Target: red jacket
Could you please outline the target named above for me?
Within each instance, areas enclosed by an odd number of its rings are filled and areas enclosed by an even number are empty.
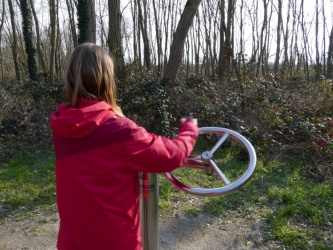
[[[142,249],[139,212],[139,198],[140,194],[138,172],[169,172],[181,165],[192,151],[198,134],[198,127],[190,123],[185,123],[181,126],[179,135],[172,140],[167,138],[150,133],[126,117],[117,117],[108,103],[101,101],[80,99],[77,110],[60,104],[57,111],[51,115],[51,123],[56,159],[56,175],[57,201],[60,220],[60,225],[57,245],[58,249],[81,250],[137,250]]]

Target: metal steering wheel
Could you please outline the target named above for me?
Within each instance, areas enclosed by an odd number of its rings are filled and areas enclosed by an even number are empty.
[[[210,175],[214,172],[224,185],[220,187],[216,188],[201,188],[193,187],[189,185],[185,184],[178,179],[170,172],[165,173],[167,178],[174,186],[182,191],[192,194],[200,196],[216,196],[226,194],[234,191],[245,185],[254,172],[256,166],[257,160],[256,154],[254,149],[250,142],[246,138],[240,134],[236,132],[229,129],[218,127],[203,127],[199,129],[199,134],[211,134],[222,135],[218,141],[211,150],[203,152],[201,155],[195,155],[197,156],[190,155],[187,159],[182,165],[182,166],[194,168],[205,169],[206,174]],[[239,143],[244,146],[247,151],[249,158],[248,166],[244,174],[235,181],[231,182],[221,170],[213,160],[214,154],[219,147],[229,138]]]

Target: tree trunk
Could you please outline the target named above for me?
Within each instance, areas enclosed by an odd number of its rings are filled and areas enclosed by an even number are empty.
[[[163,5],[164,8],[163,11],[168,13],[164,16],[164,21],[163,21],[165,33],[164,35],[165,37],[164,48],[165,46],[164,58],[163,62],[164,66],[167,65],[167,46],[168,48],[167,44],[169,43],[169,28],[170,24],[171,6],[171,0],[169,0],[169,2],[168,6],[164,5],[166,6]],[[168,8],[168,12],[167,10]]]
[[[104,47],[108,47],[109,35],[107,30],[106,32],[106,29],[105,24],[103,20],[105,19],[104,9],[104,5],[99,4],[99,12],[100,13],[96,14],[96,22],[98,22],[100,26],[100,29],[99,32],[95,35],[99,35],[99,40],[98,38],[101,47],[106,48]],[[109,27],[108,23],[106,26]],[[127,39],[126,35],[125,36]]]
[[[288,67],[289,65],[288,47],[289,45],[288,41],[289,37],[289,24],[290,16],[291,4],[289,1],[288,3],[287,18],[286,23],[285,25],[286,29],[284,33],[284,61],[283,63],[285,67]]]
[[[116,64],[116,70],[117,72],[121,72],[124,67],[124,63],[123,50],[121,32],[121,19],[120,4],[120,0],[110,0],[108,1],[109,7],[109,35],[108,39],[109,49],[113,54],[115,58]]]
[[[269,60],[270,42],[270,31],[272,31],[268,28],[266,28],[263,42],[263,46],[262,63],[262,73],[263,77],[267,77],[268,73],[270,72],[269,67]],[[266,27],[270,27],[271,21],[273,14],[273,7],[271,4],[270,13],[266,15],[269,17],[266,21]]]
[[[240,37],[239,42],[240,46],[239,57],[239,68],[241,68],[242,64],[242,62],[245,67],[245,63],[243,59],[244,57],[244,32],[243,27],[244,23],[243,16],[244,0],[241,0],[240,7]]]
[[[304,66],[304,71],[307,77],[307,80],[309,83],[310,79],[309,70],[308,53],[308,37],[305,35],[307,34],[305,25],[304,14],[304,0],[301,0],[300,8],[301,20],[300,19],[301,25],[303,38],[304,50],[304,55],[303,55],[305,60],[303,60],[305,65]]]
[[[5,1],[3,0],[2,3],[2,9],[0,27],[0,60],[1,74],[1,78],[3,81],[4,77],[3,63],[2,48],[2,33],[5,17]]]
[[[10,12],[11,23],[12,29],[12,34],[13,38],[12,45],[11,44],[12,49],[13,59],[15,72],[17,81],[21,81],[21,78],[18,63],[17,44],[17,38],[15,22],[15,16],[12,3],[12,0],[8,0],[8,4]]]
[[[219,8],[216,8],[215,7],[217,4],[218,6],[218,0],[210,6],[213,9],[215,8],[215,9],[214,17],[213,24],[214,22],[213,35],[213,40],[212,53],[211,58],[212,56],[212,72],[214,79],[218,73],[217,70],[218,64],[217,66],[218,58],[217,60],[218,51],[217,47],[218,47],[217,41],[218,41],[219,30],[218,23],[219,13]]]
[[[158,18],[156,6],[155,1],[152,1],[154,14],[155,22],[155,31],[156,35],[157,51],[157,65],[158,73],[160,74],[162,70],[161,64],[162,60],[162,47],[161,45],[162,41],[162,37],[159,24],[159,18]]]
[[[225,5],[225,0],[221,0],[220,3],[220,11],[221,15],[220,22],[220,44],[219,63],[219,78],[222,79],[223,79],[224,76],[226,71],[225,68],[226,68],[225,57],[225,44],[224,39],[225,41],[224,32],[222,28],[224,24],[225,20],[225,15],[224,11]]]
[[[142,34],[144,50],[144,60],[146,68],[149,70],[151,69],[150,47],[147,31],[147,24],[146,15],[144,19],[143,17],[142,10],[140,4],[141,1],[137,0],[138,12],[138,18],[139,16],[138,23],[139,23]],[[143,2],[145,5],[145,0]]]
[[[138,49],[137,40],[138,27],[137,22],[137,14],[136,3],[133,3],[131,0],[131,10],[133,25],[133,57],[135,61],[138,57],[138,54],[137,47]]]
[[[226,66],[226,70],[231,73],[232,71],[233,50],[233,36],[231,31],[232,31],[233,22],[234,8],[235,0],[228,0],[227,22],[225,33],[226,37],[230,38],[229,39],[228,44],[229,42],[228,47],[226,44],[225,49],[226,47],[225,54]]]
[[[89,0],[88,3],[88,11],[89,16],[88,31],[88,42],[96,43],[96,21],[95,4],[95,0]]]
[[[291,72],[290,73],[292,77],[294,73],[293,70],[295,68],[296,64],[296,59],[298,51],[297,50],[297,40],[298,34],[297,36],[298,24],[299,24],[297,21],[298,17],[296,13],[297,11],[297,7],[295,3],[293,2],[291,7],[292,11],[293,18],[291,35],[290,46],[290,50],[289,63],[291,67],[290,68]],[[295,44],[294,42],[295,40]]]
[[[170,50],[169,60],[166,66],[164,77],[165,83],[170,87],[174,86],[181,64],[183,53],[185,40],[189,29],[200,4],[202,0],[188,0],[181,16],[176,30]]]
[[[205,76],[210,77],[210,70],[211,64],[210,66],[211,59],[210,57],[211,45],[210,30],[212,26],[211,25],[211,16],[208,16],[209,14],[208,8],[203,4],[204,5],[203,10],[204,10],[203,17],[204,26],[205,46],[204,56],[205,62],[204,66],[205,70]]]
[[[38,73],[36,57],[36,52],[33,41],[32,20],[32,16],[30,7],[27,0],[20,0],[20,6],[22,17],[22,24],[23,34],[25,46],[25,50],[27,57],[27,63],[29,75],[31,81],[37,81],[38,79]]]
[[[264,64],[263,63],[264,53],[265,55],[266,49],[266,45],[264,42],[264,35],[265,31],[267,28],[267,14],[268,2],[267,0],[263,0],[264,10],[264,18],[261,30],[260,39],[259,55],[258,60],[256,73],[256,77],[259,77],[260,69],[260,65]]]
[[[61,51],[60,53],[62,46],[61,47],[62,36],[62,32],[60,31],[60,27],[59,18],[57,18],[56,33],[56,42],[55,61],[55,65],[56,75],[58,79],[60,79],[62,78],[61,63]],[[57,4],[56,8],[58,11],[59,7],[59,2],[57,1],[56,5]]]
[[[39,24],[36,12],[34,7],[34,3],[33,0],[29,0],[32,12],[34,19],[36,31],[36,45],[38,58],[38,62],[40,63],[44,74],[45,80],[46,82],[47,76],[46,78],[47,71],[42,50],[41,37],[40,38]]]
[[[329,43],[327,59],[327,77],[331,79],[333,78],[333,24],[332,26],[329,38]]]
[[[257,14],[259,2],[257,0],[253,0],[253,9],[251,8],[248,9],[248,13],[251,19],[251,24],[252,30],[251,28],[252,34],[252,49],[251,56],[249,62],[249,66],[251,69],[251,77],[255,77],[256,75],[256,62],[258,65],[260,58],[260,56],[258,56],[258,52],[260,49],[259,32],[259,28]]]
[[[194,45],[195,66],[195,71],[196,75],[199,75],[200,57],[199,53],[200,55],[201,42],[201,38],[200,34],[199,37],[194,30],[192,33],[193,37],[192,40],[193,40],[195,44]],[[199,31],[201,26],[201,24],[199,16],[197,14],[197,19],[196,17],[197,23],[197,31]],[[196,40],[196,44],[195,42]]]
[[[320,61],[319,48],[319,41],[318,43],[319,36],[318,38],[319,32],[319,7],[318,0],[316,0],[316,2],[315,7],[316,5],[315,12],[315,41],[316,59],[316,63],[315,67],[316,73],[316,79],[319,79],[319,77],[321,73]]]
[[[278,16],[277,33],[277,37],[276,54],[274,66],[274,70],[275,74],[278,74],[279,68],[280,55],[281,45],[281,36],[282,18],[282,0],[278,0]]]
[[[78,41],[76,29],[75,20],[74,16],[75,10],[73,0],[66,0],[67,9],[68,11],[69,21],[71,32],[73,42],[73,46],[76,47],[77,47],[78,43]]]
[[[96,41],[96,28],[95,7],[95,0],[78,0],[77,3],[78,26],[79,31],[78,40],[78,44],[81,44],[87,42],[95,43]]]
[[[323,26],[323,61],[323,74],[325,77],[325,78],[327,77],[326,66],[326,26],[326,21],[325,8],[325,4],[324,0],[322,0],[322,7],[321,12],[322,10]]]
[[[50,68],[49,72],[50,76],[50,83],[53,84],[54,82],[55,70],[55,66],[56,46],[56,22],[57,16],[56,5],[55,1],[57,0],[50,0],[49,5],[50,3],[50,29],[51,27],[50,42],[51,49],[50,54],[50,65],[49,63]]]

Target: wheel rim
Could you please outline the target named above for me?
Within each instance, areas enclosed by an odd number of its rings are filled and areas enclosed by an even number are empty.
[[[245,137],[238,133],[229,129],[217,127],[203,127],[199,129],[199,134],[214,134],[221,135],[221,137],[211,150],[203,152],[200,156],[189,156],[185,163],[186,167],[197,168],[202,168],[202,166],[208,166],[214,172],[224,185],[220,187],[216,188],[204,188],[194,187],[186,184],[182,182],[178,179],[173,174],[169,172],[165,173],[167,178],[174,186],[180,190],[194,195],[203,196],[216,196],[230,193],[240,188],[246,184],[254,173],[256,167],[257,159],[255,151],[252,145]],[[243,175],[235,181],[231,182],[219,168],[213,160],[213,156],[216,150],[229,138],[230,138],[240,143],[247,151],[249,158],[249,163],[247,168]]]

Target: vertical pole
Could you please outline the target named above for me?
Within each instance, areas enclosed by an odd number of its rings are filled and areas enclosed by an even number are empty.
[[[141,231],[142,237],[143,250],[159,250],[159,240],[158,217],[158,175],[154,173],[145,173],[141,172],[140,175],[140,187],[141,191],[140,204]]]

